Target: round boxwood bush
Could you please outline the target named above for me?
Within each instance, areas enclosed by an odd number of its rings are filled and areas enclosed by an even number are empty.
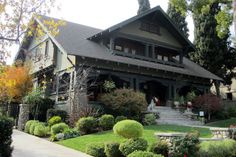
[[[134,152],[128,155],[127,157],[165,157],[159,154],[155,154],[151,152],[143,151],[134,151]]]
[[[146,125],[155,125],[156,123],[156,116],[152,113],[148,113],[150,114],[145,114],[144,118],[143,119],[143,124]]]
[[[86,148],[86,153],[92,156],[97,157],[106,157],[104,150],[104,144],[102,143],[90,143],[92,144],[88,144]]]
[[[45,125],[39,123],[39,124],[35,126],[34,130],[34,134],[35,136],[44,137],[47,135],[47,129]]]
[[[39,122],[34,120],[30,120],[26,122],[24,129],[25,132],[28,133],[30,132],[30,126],[35,122]]]
[[[62,122],[62,120],[60,116],[53,116],[53,117],[49,119],[48,124],[49,127],[52,127],[54,125]]]
[[[115,142],[109,142],[111,143],[106,143],[105,146],[105,153],[107,157],[122,157],[122,154],[120,150],[119,149],[120,144]]]
[[[161,154],[166,157],[168,157],[168,151],[169,147],[168,149],[168,144],[167,142],[163,140],[160,140],[156,142],[150,145],[152,146],[149,147],[149,151],[154,153],[157,154]]]
[[[90,134],[88,133],[93,133],[97,127],[97,122],[95,118],[93,117],[82,117],[84,118],[80,118],[77,123],[76,125],[81,135]]]
[[[102,116],[99,120],[99,126],[104,130],[111,130],[113,128],[114,124],[114,117],[115,116],[106,114]]]
[[[127,117],[125,116],[117,116],[115,119],[115,123],[116,123],[123,120],[127,120]]]
[[[135,138],[142,137],[143,133],[143,128],[142,124],[136,121],[132,120],[124,120],[122,121],[121,121],[115,124],[115,126],[113,128],[114,133],[119,135],[125,138]]]
[[[120,144],[119,149],[122,153],[125,157],[126,156],[135,151],[141,150],[139,151],[146,151],[148,146],[148,142],[144,139],[140,138],[135,138],[133,139],[129,139],[124,142]]]
[[[40,123],[39,121],[35,121],[31,123],[33,124],[30,125],[29,133],[33,135],[34,134],[34,130],[36,126]]]
[[[54,125],[51,127],[51,134],[54,135],[61,133],[63,133],[68,130],[69,130],[69,126],[67,124],[63,123],[59,123]]]

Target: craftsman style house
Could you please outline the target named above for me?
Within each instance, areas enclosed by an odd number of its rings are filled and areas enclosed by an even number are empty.
[[[168,105],[170,101],[174,99],[177,94],[184,95],[192,89],[200,93],[204,93],[210,90],[210,82],[213,80],[222,80],[220,78],[194,63],[185,57],[190,52],[194,51],[193,45],[178,29],[173,23],[165,12],[158,6],[154,8],[111,27],[105,30],[101,30],[83,25],[68,22],[63,26],[59,26],[59,34],[54,37],[48,31],[41,20],[46,20],[51,18],[42,16],[40,19],[35,19],[35,23],[42,26],[46,34],[42,39],[38,41],[33,37],[29,37],[24,40],[16,58],[25,60],[31,59],[33,63],[33,71],[35,78],[35,85],[40,85],[43,79],[48,80],[46,91],[52,98],[56,100],[58,107],[67,109],[66,102],[68,98],[68,90],[73,90],[73,85],[75,81],[76,70],[81,64],[93,67],[97,73],[90,76],[90,80],[96,77],[97,84],[91,89],[93,94],[89,96],[89,101],[97,101],[100,95],[103,91],[102,87],[104,80],[111,80],[115,82],[117,88],[132,88],[144,92],[148,103],[154,96],[159,97],[162,105]],[[31,58],[25,55],[26,49],[31,54]],[[67,80],[70,85],[66,84],[63,80]]]

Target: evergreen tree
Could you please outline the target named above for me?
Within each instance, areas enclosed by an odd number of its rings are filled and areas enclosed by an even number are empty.
[[[181,32],[188,38],[189,34],[188,35],[189,30],[187,26],[186,17],[186,16],[179,11],[177,11],[177,9],[169,2],[167,13],[172,20],[178,27]]]
[[[230,36],[229,29],[227,34],[225,34],[223,38],[218,36],[217,27],[217,21],[215,17],[221,10],[220,5],[219,3],[214,3],[210,5],[209,10],[207,13],[194,14],[195,35],[195,39],[194,43],[196,47],[196,51],[190,54],[192,60],[199,64],[208,70],[220,77],[224,79],[226,84],[231,84],[231,79],[234,75],[233,68],[236,67],[235,58],[236,60],[235,50],[231,48],[230,47],[230,43],[228,39],[229,39]],[[219,82],[214,82],[216,89],[217,95],[219,95]]]

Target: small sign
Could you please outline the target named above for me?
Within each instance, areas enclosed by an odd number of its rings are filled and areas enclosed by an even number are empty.
[[[200,117],[204,117],[204,111],[200,111],[199,114]]]

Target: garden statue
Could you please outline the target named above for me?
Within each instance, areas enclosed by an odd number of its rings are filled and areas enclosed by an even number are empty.
[[[138,14],[141,14],[146,11],[150,9],[150,5],[149,0],[138,0],[139,6]]]

